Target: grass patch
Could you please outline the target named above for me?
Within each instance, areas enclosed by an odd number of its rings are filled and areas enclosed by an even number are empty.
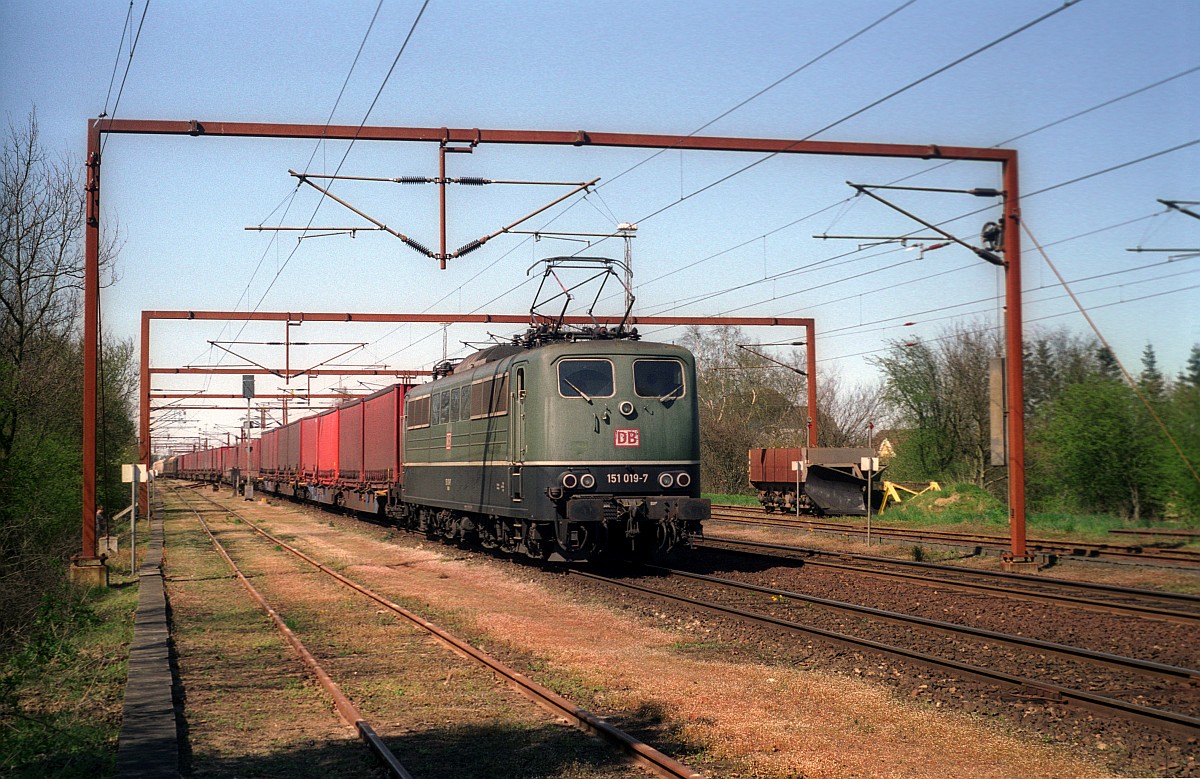
[[[1008,515],[1006,504],[980,488],[971,484],[957,483],[944,486],[942,491],[929,491],[917,496],[904,496],[904,503],[889,506],[878,518],[879,523],[910,527],[958,526],[958,530],[994,533],[1007,531]],[[1110,515],[1074,513],[1067,511],[1028,512],[1027,525],[1029,535],[1044,537],[1113,542],[1112,530],[1157,528],[1161,529],[1186,528],[1187,524],[1176,521],[1135,522]],[[1189,545],[1195,542],[1167,538],[1163,541],[1172,545]],[[924,554],[927,560],[930,556],[927,550]]]
[[[703,494],[702,497],[710,499],[713,504],[744,506],[760,507],[762,504],[756,496],[744,495],[712,494]]]
[[[1068,512],[1046,512],[1033,515],[1029,520],[1030,527],[1044,534],[1055,535],[1069,535],[1073,537],[1095,537],[1111,541],[1112,537],[1107,534],[1114,529],[1137,529],[1145,526],[1126,521],[1114,516],[1104,515],[1076,514]]]
[[[594,700],[596,695],[604,691],[604,687],[587,681],[583,676],[562,668],[553,668],[545,663],[535,663],[530,670],[536,670],[533,679],[573,702],[586,706]]]
[[[981,488],[971,484],[957,483],[944,486],[941,491],[931,490],[915,496],[905,495],[902,504],[889,506],[881,516],[881,520],[901,523],[906,526],[926,526],[952,524],[969,524],[998,526],[1007,524],[1008,518],[1007,508],[993,496]]]
[[[16,777],[67,777],[111,774],[114,765],[134,613],[137,602],[137,587],[77,589],[65,587],[43,596],[34,630],[25,643],[0,660],[0,775]]]

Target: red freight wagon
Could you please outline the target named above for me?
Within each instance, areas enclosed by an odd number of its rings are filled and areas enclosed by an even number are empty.
[[[278,465],[280,472],[294,478],[300,472],[301,452],[301,422],[297,421],[289,424],[280,429],[280,437],[278,457]]]
[[[362,404],[364,409],[364,449],[363,464],[365,482],[376,485],[399,483],[400,475],[402,438],[401,431],[404,398],[411,385],[394,385],[364,399]]]
[[[749,450],[749,477],[752,484],[760,482],[783,483],[794,483],[797,478],[797,473],[792,464],[803,460],[802,449],[798,448],[762,448]]]
[[[317,416],[302,418],[297,424],[299,436],[299,478],[308,481],[315,481],[318,464],[318,425]]]
[[[216,480],[221,481],[229,477],[230,470],[239,466],[238,448],[234,446],[220,447],[219,454],[219,461],[216,466]]]
[[[320,482],[325,483],[331,482],[337,478],[339,458],[339,431],[340,409],[336,408],[316,416],[318,433],[317,456],[317,477]]]
[[[338,445],[339,452],[337,477],[340,482],[356,485],[362,481],[363,455],[363,404],[360,400],[340,408],[339,416]]]
[[[257,449],[259,457],[259,474],[274,475],[278,469],[278,454],[280,435],[279,428],[263,432],[257,443]]]
[[[262,452],[260,439],[252,439],[250,443],[249,454],[250,461],[249,465],[250,475],[254,476],[261,473],[261,466]]]

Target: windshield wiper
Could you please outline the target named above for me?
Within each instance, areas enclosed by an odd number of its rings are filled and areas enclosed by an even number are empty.
[[[592,404],[592,400],[590,396],[568,379],[564,377],[561,380],[574,390],[590,404]]]
[[[671,398],[678,392],[683,389],[683,385],[684,384],[680,383],[667,393],[659,398],[660,402],[664,402]]]

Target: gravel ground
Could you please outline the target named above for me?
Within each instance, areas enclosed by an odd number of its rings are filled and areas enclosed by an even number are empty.
[[[935,709],[968,713],[990,721],[1005,731],[1023,733],[1036,740],[1086,748],[1118,775],[1196,776],[1198,749],[1194,739],[1092,714],[1086,711],[1058,705],[1035,695],[1022,695],[976,681],[944,675],[915,664],[872,653],[855,651],[798,636],[794,633],[749,624],[650,598],[613,590],[604,585],[574,578],[562,586],[583,601],[595,600],[637,614],[641,619],[686,636],[698,657],[736,657],[740,662],[818,670],[845,678],[865,680],[891,688],[896,696],[920,702]],[[885,641],[895,638],[883,628],[875,637]],[[690,588],[683,588],[691,596],[701,595]]]

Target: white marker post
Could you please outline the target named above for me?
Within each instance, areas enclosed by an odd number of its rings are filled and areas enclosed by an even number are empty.
[[[131,554],[131,576],[136,574],[136,534],[137,512],[137,490],[140,483],[149,481],[146,464],[122,464],[122,481],[131,483],[131,540],[130,544]]]
[[[875,457],[862,457],[860,460],[860,471],[867,473],[866,510],[866,544],[870,547],[871,539],[872,479],[873,474],[879,467],[879,458]]]

